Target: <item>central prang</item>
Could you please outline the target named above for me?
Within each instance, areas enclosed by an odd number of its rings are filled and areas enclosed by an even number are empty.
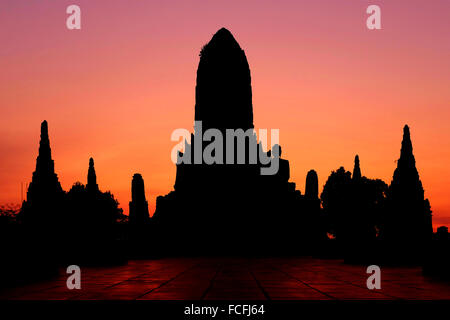
[[[222,28],[212,37],[211,41],[202,48],[200,55],[200,60],[197,72],[196,94],[195,117],[195,121],[203,121],[203,129],[215,128],[220,130],[240,128],[244,130],[254,127],[253,122],[252,94],[250,70],[245,53],[241,48],[230,32],[226,29]]]
[[[156,246],[166,252],[178,251],[189,254],[196,252],[204,254],[245,252],[255,253],[278,252],[297,252],[301,248],[312,248],[321,235],[317,230],[320,205],[316,189],[314,197],[304,197],[295,187],[295,183],[289,182],[290,172],[288,161],[280,158],[282,149],[277,145],[272,151],[264,150],[258,141],[254,130],[251,79],[249,66],[245,53],[228,30],[221,28],[201,50],[197,74],[195,116],[195,131],[191,136],[190,143],[185,143],[184,152],[178,153],[177,169],[174,190],[165,196],[157,197],[156,210],[151,220]],[[217,141],[209,139],[210,143],[203,143],[203,132],[215,132],[224,139],[230,136],[230,130],[236,134],[231,137],[232,146],[230,151],[230,141],[226,141],[219,150],[210,147]],[[225,162],[197,161],[205,152],[216,158],[218,151]],[[276,158],[277,162],[275,173],[261,174],[262,170],[272,165],[266,160]],[[317,174],[312,182],[317,190]],[[257,157],[253,157],[255,148]]]

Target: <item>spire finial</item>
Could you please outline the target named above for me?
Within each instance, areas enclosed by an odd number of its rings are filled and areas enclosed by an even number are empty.
[[[401,148],[400,158],[399,162],[400,161],[408,166],[411,167],[415,166],[415,160],[413,154],[413,149],[411,139],[409,126],[405,125],[403,129],[403,136]]]
[[[46,120],[44,120],[41,124],[41,138],[42,136],[43,135],[48,136],[48,124]]]

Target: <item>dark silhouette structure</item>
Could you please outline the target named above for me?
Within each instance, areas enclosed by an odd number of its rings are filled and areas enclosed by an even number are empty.
[[[148,204],[145,195],[144,181],[141,174],[137,173],[133,175],[131,187],[132,201],[129,202],[128,237],[128,256],[135,258],[145,258],[152,257],[154,253],[154,250],[148,250],[154,246],[152,242],[157,240],[152,238],[152,237],[156,231],[151,229],[151,224],[149,215]]]
[[[148,203],[146,199],[145,194],[144,181],[141,174],[137,173],[133,175],[132,184],[132,200],[129,204],[129,220],[130,224],[138,225],[147,224],[149,221],[149,216]]]
[[[250,69],[244,52],[229,31],[223,28],[219,30],[201,50],[197,76],[195,114],[195,121],[202,121],[202,128],[196,123],[195,133],[191,135],[191,144],[186,142],[184,152],[179,153],[174,191],[163,197],[158,197],[155,214],[152,218],[157,241],[162,238],[167,239],[158,245],[170,252],[177,249],[184,253],[191,253],[199,251],[203,253],[218,253],[244,251],[275,252],[279,253],[283,251],[298,252],[307,247],[302,242],[310,239],[311,225],[312,221],[305,209],[303,198],[293,182],[289,182],[290,174],[289,162],[281,158],[281,147],[276,145],[269,152],[263,152],[262,147],[257,141],[254,131]],[[202,153],[215,142],[201,144],[202,130],[215,129],[226,139],[234,139],[234,150],[232,154],[225,147],[225,140],[223,150],[213,151],[223,154],[223,159],[230,157],[234,158],[233,164],[225,163],[204,164],[196,162],[195,155],[196,150]],[[263,162],[263,156],[279,160],[279,169],[275,175],[261,175],[261,168],[269,166]],[[229,138],[226,133],[227,129],[237,129],[246,134],[244,138],[236,136]],[[238,162],[237,150],[240,142],[245,146],[245,158]],[[250,152],[252,148],[260,151],[256,159],[252,159]]]
[[[359,156],[355,156],[353,175],[342,167],[337,170],[332,172],[324,187],[321,197],[330,232],[335,235],[341,252],[347,262],[359,262],[370,263],[378,261],[378,257],[374,252],[376,239],[378,235],[378,221],[383,209],[388,186],[382,181],[378,179],[374,180],[361,176]]]
[[[318,193],[318,176],[315,170],[310,170],[307,174],[305,188],[305,198],[309,200],[315,200],[313,201],[319,200]]]
[[[226,29],[222,28],[213,36],[210,42],[203,47],[200,53],[200,61],[198,66],[197,75],[195,113],[195,121],[203,121],[203,129],[216,128],[220,130],[231,129],[245,129],[253,128],[253,114],[251,80],[249,65],[244,50],[242,50],[230,32]]]
[[[264,150],[254,131],[251,78],[250,69],[245,53],[229,31],[222,27],[201,50],[195,90],[195,120],[194,131],[178,156],[174,189],[167,195],[157,197],[155,214],[150,218],[142,175],[135,173],[132,179],[129,224],[123,223],[126,219],[112,193],[100,191],[94,164],[94,159],[90,157],[86,185],[76,182],[66,194],[60,185],[51,154],[47,121],[42,122],[38,156],[27,196],[17,217],[0,209],[0,237],[3,243],[8,243],[10,250],[3,251],[9,265],[0,265],[0,274],[34,278],[55,273],[59,264],[96,264],[123,262],[125,256],[123,243],[127,241],[127,255],[134,257],[146,257],[157,255],[267,254],[328,254],[345,258],[347,262],[369,263],[392,262],[424,263],[424,273],[444,277],[450,266],[450,240],[447,228],[441,227],[433,237],[432,231],[430,202],[424,196],[424,192],[415,163],[409,127],[405,125],[400,155],[390,187],[382,180],[363,177],[359,155],[355,156],[353,174],[342,167],[330,173],[319,199],[319,184],[316,170],[307,172],[304,196],[290,180],[290,165],[288,160],[282,158],[282,147],[276,143],[270,150]],[[270,174],[261,173],[271,167],[273,163],[278,168]],[[208,130],[215,133],[208,141],[203,134]],[[32,270],[28,269],[29,261],[40,261]],[[209,154],[211,159],[204,159],[204,154]]]
[[[122,210],[118,206],[118,202],[110,192],[101,192],[98,186],[94,164],[94,159],[90,157],[86,186],[78,182],[74,184],[67,194],[66,205],[66,210],[68,215],[69,221],[67,228],[71,231],[70,236],[66,241],[70,249],[70,253],[66,259],[72,263],[85,264],[100,264],[121,261],[124,256],[122,245],[118,240],[117,223],[122,214]]]
[[[41,129],[38,155],[36,161],[36,168],[32,175],[32,179],[27,192],[27,199],[23,202],[21,210],[18,216],[18,221],[21,223],[22,227],[18,232],[21,236],[15,244],[18,256],[14,260],[22,265],[17,267],[18,273],[23,267],[21,261],[40,261],[32,271],[27,275],[32,278],[38,278],[47,276],[56,272],[58,264],[58,256],[61,244],[60,240],[64,238],[65,214],[64,209],[65,193],[61,187],[59,180],[54,168],[54,162],[51,155],[51,152],[47,121],[41,122]],[[28,273],[24,269],[23,273]]]
[[[343,241],[347,236],[347,230],[352,227],[348,224],[353,222],[348,220],[348,214],[351,209],[350,207],[353,201],[353,197],[351,187],[351,173],[343,168],[345,167],[340,167],[337,171],[332,171],[325,184],[321,195],[321,199],[324,211],[325,214],[329,223],[329,231],[335,236],[337,240]]]
[[[415,163],[409,127],[405,125],[403,131],[403,138],[401,148],[400,157],[397,163],[397,167],[394,172],[393,179],[389,187],[387,199],[387,209],[383,218],[383,223],[381,231],[381,237],[388,247],[385,251],[392,251],[390,255],[390,260],[398,260],[407,261],[421,259],[420,255],[431,239],[432,235],[432,222],[430,205],[428,199],[424,199],[424,191]]]
[[[444,226],[440,226],[442,227],[437,228],[437,231],[435,235],[435,239],[438,241],[449,241],[450,239],[449,234],[448,227]]]
[[[94,166],[94,162],[93,158],[90,158],[89,163],[88,175],[86,188],[88,192],[95,193],[96,193],[100,190],[99,189],[97,182],[96,174]]]
[[[73,185],[69,192],[65,193],[62,189],[54,169],[54,164],[51,155],[47,121],[43,121],[41,127],[41,138],[35,171],[27,193],[27,199],[23,204],[18,219],[23,225],[24,243],[31,256],[37,255],[36,259],[55,266],[61,263],[75,263],[82,264],[110,262],[124,254],[120,252],[120,245],[117,241],[117,220],[121,217],[122,212],[113,196],[110,192],[101,192],[98,187],[94,165],[94,160],[90,157],[86,186],[78,182]]]
[[[36,163],[36,168],[33,174],[32,179],[27,192],[27,199],[23,205],[20,217],[24,223],[38,225],[43,225],[40,227],[45,227],[53,224],[62,219],[61,208],[62,202],[64,198],[64,192],[61,187],[58,177],[54,169],[54,161],[52,160],[47,121],[42,121],[41,128],[39,151]]]
[[[352,177],[353,180],[360,180],[362,176],[361,175],[360,164],[359,160],[359,156],[357,154],[355,157],[354,163],[354,167]]]
[[[303,198],[302,207],[304,213],[299,222],[300,223],[306,223],[310,231],[307,233],[310,238],[311,251],[315,254],[321,254],[324,249],[325,242],[327,239],[327,230],[326,221],[321,209],[321,201],[319,197],[319,189],[318,176],[316,170],[310,170],[307,174],[305,188],[305,194]]]
[[[425,257],[423,267],[423,271],[425,275],[433,277],[438,279],[442,279],[447,281],[450,280],[450,236],[447,227],[441,225],[437,230],[432,239],[430,245],[427,249],[424,255]]]

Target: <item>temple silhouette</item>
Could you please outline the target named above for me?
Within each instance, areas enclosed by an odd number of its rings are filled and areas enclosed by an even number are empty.
[[[89,163],[86,186],[77,181],[68,192],[63,191],[54,168],[54,162],[51,156],[51,152],[47,121],[43,121],[41,125],[41,131],[38,156],[36,162],[36,168],[27,192],[27,198],[23,203],[18,219],[25,231],[23,242],[28,242],[27,249],[33,248],[33,252],[42,259],[56,265],[61,262],[84,263],[93,263],[121,259],[120,245],[117,239],[116,223],[122,217],[122,211],[118,206],[118,202],[110,192],[104,192],[100,191],[97,181],[93,158],[89,158]]]
[[[262,150],[261,144],[257,142],[256,133],[252,130],[246,131],[254,128],[250,69],[244,52],[229,31],[222,27],[202,49],[197,72],[195,114],[195,121],[201,121],[202,128],[197,127],[191,135],[190,144],[186,142],[184,151],[191,159],[190,163],[180,163],[180,158],[187,156],[180,151],[177,167],[174,190],[167,195],[157,199],[155,214],[152,219],[158,239],[165,239],[160,245],[170,250],[180,250],[184,253],[193,252],[235,252],[244,250],[261,251],[302,249],[300,243],[309,238],[312,220],[311,214],[304,204],[304,198],[296,188],[295,183],[289,181],[290,175],[289,162],[281,158],[281,147],[277,145],[272,150],[264,151],[268,157],[278,157],[280,170],[274,175],[260,175],[260,169],[265,166],[258,152],[258,158],[253,164],[250,160],[250,149],[253,145],[258,150]],[[217,129],[226,137],[226,129],[240,129],[251,133],[245,136],[246,160],[238,164],[237,151],[237,137],[234,142],[234,164],[213,164],[195,163],[194,150],[200,147],[202,153],[208,146],[207,142],[200,146],[196,145],[203,130]],[[220,151],[226,159],[228,151],[225,146]]]
[[[7,216],[0,218],[0,235],[8,239],[13,239],[11,247],[4,255],[9,264],[2,265],[0,271],[5,274],[25,273],[31,277],[53,273],[60,264],[87,264],[122,263],[128,257],[195,255],[309,255],[342,258],[349,263],[406,263],[423,265],[428,275],[444,275],[450,264],[448,228],[441,228],[433,235],[430,201],[425,196],[413,153],[410,129],[405,124],[399,159],[390,185],[379,179],[371,179],[364,176],[364,158],[355,155],[352,173],[341,166],[329,175],[319,196],[319,177],[314,169],[307,173],[304,195],[290,179],[290,163],[282,157],[282,147],[276,143],[266,151],[258,140],[254,129],[251,78],[250,69],[245,53],[229,31],[222,27],[201,50],[195,90],[195,119],[194,131],[178,156],[173,190],[166,195],[157,197],[155,214],[150,215],[142,174],[137,173],[132,176],[128,218],[124,216],[118,202],[110,192],[102,192],[98,184],[93,158],[89,158],[86,185],[77,181],[67,193],[61,187],[52,157],[47,121],[42,122],[36,167],[16,221]],[[216,141],[205,142],[201,139],[203,132],[209,129],[217,130],[225,139],[232,139],[234,148],[227,150],[225,140],[221,150],[210,148]],[[235,160],[230,163],[205,163],[194,158],[197,151],[203,154],[205,150]],[[268,167],[267,159],[278,160],[279,168],[274,175],[263,175],[260,170]],[[30,259],[42,262],[31,271],[23,268]],[[243,135],[227,136],[226,129],[233,129]],[[252,158],[251,149],[257,149],[256,158]],[[241,146],[245,152],[244,158],[238,151]]]
[[[173,192],[157,198],[155,213],[150,219],[142,175],[136,174],[132,178],[130,209],[127,229],[117,228],[117,221],[121,219],[121,211],[116,200],[109,192],[101,192],[97,183],[93,157],[90,158],[86,186],[76,182],[68,193],[63,191],[54,169],[46,120],[41,124],[41,137],[36,166],[19,219],[49,241],[66,238],[57,230],[83,230],[85,242],[73,237],[67,241],[75,247],[82,242],[87,249],[95,243],[107,247],[118,238],[128,238],[128,249],[138,255],[150,252],[161,254],[214,254],[245,252],[268,254],[314,254],[336,241],[333,250],[350,261],[363,259],[368,247],[381,247],[379,243],[387,244],[385,249],[401,246],[403,252],[422,250],[432,234],[430,205],[424,194],[413,156],[409,128],[405,126],[399,162],[390,186],[378,179],[369,179],[362,175],[359,155],[355,156],[353,174],[342,167],[330,174],[319,197],[319,185],[317,173],[312,169],[307,173],[304,196],[290,180],[290,163],[282,157],[282,148],[277,143],[269,150],[264,150],[254,131],[251,77],[249,65],[245,53],[229,31],[222,27],[201,50],[195,90],[195,126],[190,141],[186,141],[183,152],[179,151]],[[228,150],[223,142],[223,150],[215,151],[223,154],[223,158],[233,157],[234,163],[198,163],[195,158],[196,147],[202,153],[211,146],[203,141],[197,145],[202,133],[209,129],[217,130],[227,139],[234,139],[234,150]],[[279,161],[279,169],[274,175],[262,175],[260,170],[268,165],[261,156]],[[241,130],[244,134],[243,139],[245,158],[238,159],[239,136],[226,136],[227,129]],[[252,147],[258,149],[256,161],[252,161],[250,152]],[[405,255],[418,256],[412,252]]]

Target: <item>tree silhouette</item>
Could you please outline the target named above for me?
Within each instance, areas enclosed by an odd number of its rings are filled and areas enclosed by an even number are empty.
[[[322,205],[324,210],[324,213],[329,222],[330,233],[334,235],[336,239],[343,240],[348,236],[349,223],[348,218],[351,207],[352,200],[351,179],[351,173],[343,168],[345,167],[340,167],[337,171],[332,171],[325,184],[321,196]]]
[[[361,176],[359,157],[355,156],[355,165],[353,177],[350,172],[341,167],[337,170],[332,172],[325,185],[321,196],[323,207],[327,218],[330,224],[330,231],[336,238],[340,245],[345,257],[348,261],[363,260],[369,258],[367,255],[368,246],[373,246],[374,242],[378,235],[380,216],[385,206],[385,200],[388,187],[386,183],[379,179],[373,180]]]

